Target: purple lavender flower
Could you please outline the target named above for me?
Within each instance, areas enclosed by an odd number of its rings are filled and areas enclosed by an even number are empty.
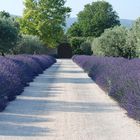
[[[73,57],[73,61],[75,62],[88,73],[88,74],[101,88],[108,92],[108,94],[118,101],[122,107],[124,107],[127,111],[129,116],[130,116],[138,120],[140,120],[140,59],[134,59],[130,60],[122,58],[108,57],[90,56],[80,55],[82,56],[78,55]]]
[[[4,57],[0,56],[0,96],[0,111],[4,109],[6,106],[8,101],[10,101],[16,98],[17,95],[21,94],[25,86],[27,86],[29,82],[31,82],[34,78],[36,76],[41,73],[47,68],[51,66],[52,64],[56,62],[56,61],[53,57],[44,55],[11,55]]]

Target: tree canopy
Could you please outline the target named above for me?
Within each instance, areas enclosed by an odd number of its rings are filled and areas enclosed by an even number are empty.
[[[10,17],[10,14],[4,11],[3,11],[1,12],[0,13],[0,51],[4,56],[4,53],[8,52],[14,48],[16,44],[19,37],[19,27],[17,23],[14,19]]]
[[[124,27],[120,26],[116,26],[116,27],[108,29],[106,29],[104,33],[99,37],[95,39],[94,39],[92,47],[93,47],[92,50],[93,48],[93,52],[95,55],[112,56],[117,57],[121,56],[120,57],[130,58],[130,54],[128,52],[129,50],[127,46],[126,45],[128,30]]]
[[[136,57],[140,57],[140,18],[138,18],[134,23],[128,34],[126,45],[128,49],[126,50],[130,50],[127,52],[132,55],[131,56],[132,58]]]
[[[79,24],[79,23],[76,22],[68,29],[67,34],[68,36],[73,37],[81,37],[82,35],[82,30]]]
[[[80,31],[80,36],[82,32],[82,36],[86,37],[90,36],[97,37],[101,35],[104,31],[105,29],[116,26],[116,25],[120,25],[119,17],[118,16],[116,12],[116,11],[113,10],[112,5],[107,2],[103,1],[96,1],[98,2],[93,2],[90,4],[85,5],[84,10],[80,12],[79,11],[78,18],[78,22],[76,24],[72,25],[70,29],[68,30],[68,34],[74,36],[79,36],[79,34],[75,34],[75,33],[77,30]]]
[[[55,45],[62,36],[64,32],[65,20],[68,15],[69,15],[70,9],[71,8],[65,7],[65,0],[25,0],[24,4],[25,6],[24,15],[23,13],[23,18],[20,19],[20,24],[21,30],[23,34],[35,35],[39,36],[42,41],[46,44],[50,46],[55,46]]]
[[[5,11],[1,11],[0,14],[0,18],[10,18],[10,14],[9,13]]]

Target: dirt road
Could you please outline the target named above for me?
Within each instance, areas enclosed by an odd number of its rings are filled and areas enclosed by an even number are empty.
[[[138,123],[129,118],[125,115],[125,111],[118,106],[116,102],[111,99],[89,78],[86,73],[74,63],[70,60],[58,60],[58,62],[39,76],[26,88],[22,95],[18,96],[17,100],[11,102],[4,112],[0,113],[0,140],[140,140],[140,127]]]

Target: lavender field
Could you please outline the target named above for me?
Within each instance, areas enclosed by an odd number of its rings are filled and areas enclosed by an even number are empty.
[[[103,57],[79,55],[75,55],[74,57],[73,55],[73,61],[76,63],[87,72],[90,77],[103,89],[105,90],[108,95],[112,97],[119,102],[120,105],[127,110],[129,116],[135,118],[136,120],[140,120],[140,59],[134,59],[130,60],[122,58],[107,57]]]
[[[7,105],[8,101],[14,100],[15,99],[17,95],[21,94],[25,86],[28,86],[28,83],[32,81],[36,75],[40,74],[46,69],[52,65],[56,61],[53,57],[44,55],[18,55],[12,56],[14,55],[8,55],[10,56],[2,57],[1,55],[0,60],[0,110],[2,111]]]

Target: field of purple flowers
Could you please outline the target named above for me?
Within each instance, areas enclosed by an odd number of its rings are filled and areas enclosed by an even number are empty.
[[[136,120],[140,120],[140,59],[134,59],[130,60],[122,58],[106,57],[89,56],[81,55],[77,55],[73,57],[73,61],[76,63],[87,72],[90,77],[104,90],[112,97],[119,102],[121,106],[127,110],[129,116],[135,118]]]
[[[25,86],[28,86],[28,83],[32,81],[33,81],[34,77],[41,73],[46,69],[56,62],[56,61],[53,57],[44,55],[11,55],[4,57],[0,56],[0,111],[2,111],[7,105],[8,101],[14,100],[15,99],[17,95],[21,94]]]

